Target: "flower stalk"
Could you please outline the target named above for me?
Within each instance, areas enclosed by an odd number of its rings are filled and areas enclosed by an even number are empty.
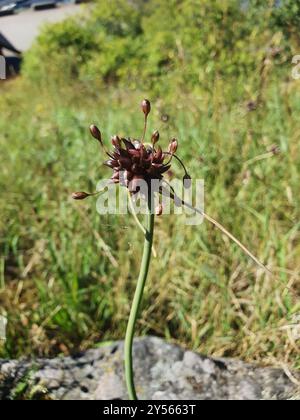
[[[152,195],[149,191],[148,202],[148,212],[146,216],[147,220],[143,254],[139,276],[132,304],[129,318],[126,332],[125,343],[125,376],[127,388],[130,400],[137,400],[137,396],[134,383],[133,364],[133,343],[135,327],[137,319],[148,274],[150,264],[154,230],[154,222],[155,216],[152,210]]]

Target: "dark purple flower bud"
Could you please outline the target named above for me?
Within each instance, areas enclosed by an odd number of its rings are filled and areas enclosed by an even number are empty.
[[[90,132],[93,137],[100,142],[101,145],[103,146],[102,138],[101,133],[97,126],[95,125],[91,125],[90,128]]]
[[[75,192],[73,193],[72,194],[72,198],[75,200],[83,200],[90,196],[91,195],[85,192]]]
[[[142,110],[146,117],[148,116],[151,110],[151,105],[149,100],[145,99],[142,102],[141,106]]]
[[[116,135],[112,137],[111,141],[113,145],[116,149],[119,149],[121,146],[121,142],[120,138]]]
[[[153,132],[151,140],[153,145],[154,145],[159,141],[160,135],[158,131],[159,130],[157,130]]]
[[[178,142],[177,139],[173,138],[170,143],[169,145],[168,152],[172,154],[175,154],[177,150],[178,146]]]
[[[156,152],[152,155],[153,162],[156,163],[162,163],[164,159],[164,157],[161,147],[158,147]]]
[[[132,149],[128,150],[129,157],[130,156],[135,157],[139,157],[140,155],[139,151],[135,149]]]
[[[123,169],[127,169],[127,170],[131,169],[132,163],[131,159],[127,157],[121,157],[120,156],[119,161],[120,164]]]
[[[122,138],[122,140],[127,150],[130,149],[135,149],[135,147],[132,142],[128,139]]]

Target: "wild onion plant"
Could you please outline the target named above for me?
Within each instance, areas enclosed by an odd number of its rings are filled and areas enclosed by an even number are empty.
[[[179,142],[174,137],[170,142],[166,152],[157,144],[160,138],[159,132],[155,131],[152,135],[150,144],[145,141],[147,122],[151,109],[151,103],[146,99],[141,103],[141,108],[144,115],[144,127],[141,139],[137,140],[130,138],[121,138],[117,135],[113,136],[111,140],[113,150],[109,152],[103,142],[100,130],[94,124],[90,128],[91,134],[100,144],[109,159],[104,164],[114,171],[109,183],[117,184],[128,189],[129,195],[134,198],[141,197],[147,204],[146,227],[144,227],[138,222],[144,233],[144,248],[139,275],[128,322],[125,340],[125,375],[129,398],[133,400],[137,399],[134,382],[132,350],[135,327],[145,285],[149,271],[154,230],[154,223],[155,215],[160,216],[163,211],[162,205],[154,206],[156,195],[168,196],[174,201],[174,205],[186,207],[199,214],[218,228],[233,241],[251,258],[263,269],[268,270],[249,250],[218,222],[202,211],[179,197],[164,176],[169,171],[175,159],[184,170],[183,181],[186,186],[191,182],[191,178],[183,162],[176,154]],[[102,191],[93,193],[77,192],[71,196],[76,200],[81,200],[100,193]],[[140,187],[141,180],[147,185],[146,194],[142,194]],[[152,185],[159,185],[156,190]],[[160,181],[156,184],[154,180]]]

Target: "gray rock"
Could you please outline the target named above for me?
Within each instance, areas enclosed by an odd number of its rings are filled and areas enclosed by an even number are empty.
[[[134,353],[134,361],[137,393],[141,399],[158,400],[249,400],[275,399],[280,400],[289,399],[296,395],[297,391],[296,387],[281,369],[263,368],[236,360],[216,359],[205,357],[190,351],[185,351],[177,346],[169,344],[161,339],[153,337],[147,337],[135,340]],[[32,361],[10,361],[0,360],[0,399],[25,398],[37,398],[44,394],[50,399],[71,400],[127,399],[127,395],[124,382],[123,355],[123,342],[116,342],[72,357],[49,359],[39,359]]]

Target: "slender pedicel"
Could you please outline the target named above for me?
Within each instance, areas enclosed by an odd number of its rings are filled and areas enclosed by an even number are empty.
[[[145,136],[147,128],[147,123],[148,115],[150,114],[151,110],[151,105],[149,101],[150,100],[144,99],[142,102],[141,107],[144,114],[145,115],[144,120],[144,127],[143,134],[141,139],[141,143],[143,143],[145,139]]]
[[[165,155],[169,155],[172,157],[169,160],[165,165],[167,165],[171,162],[173,157],[178,161],[184,170],[185,171],[185,175],[187,175],[190,179],[191,177],[189,175],[187,170],[184,164],[180,158],[176,155],[170,152],[164,152]]]

